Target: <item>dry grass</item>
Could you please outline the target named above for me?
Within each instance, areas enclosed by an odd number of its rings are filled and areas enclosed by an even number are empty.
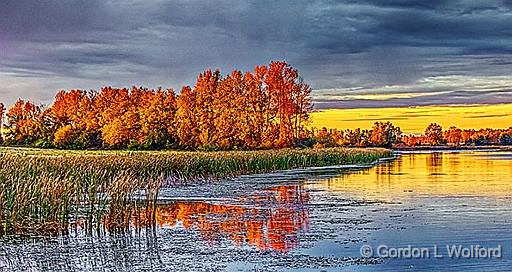
[[[0,234],[15,233],[23,233],[29,230],[38,230],[42,226],[51,226],[51,229],[64,229],[70,218],[79,214],[86,214],[91,226],[98,226],[107,212],[113,228],[122,227],[130,218],[128,211],[132,209],[133,198],[135,193],[141,192],[145,194],[144,208],[148,209],[154,204],[161,186],[172,186],[200,179],[215,179],[244,174],[259,173],[285,169],[343,164],[368,163],[391,155],[390,151],[383,149],[344,149],[338,148],[314,150],[235,151],[231,152],[187,152],[165,151],[160,152],[62,151],[16,148],[0,148],[0,221],[1,225]]]

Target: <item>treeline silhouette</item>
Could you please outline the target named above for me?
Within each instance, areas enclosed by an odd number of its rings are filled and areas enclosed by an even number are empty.
[[[417,146],[434,145],[469,146],[501,145],[512,145],[512,127],[505,129],[498,129],[486,128],[475,130],[477,129],[461,129],[454,126],[451,127],[447,130],[443,130],[440,125],[434,123],[429,125],[423,135],[407,135],[403,137],[401,141],[404,145],[413,147]]]
[[[319,130],[314,128],[311,134],[314,141],[314,147],[356,146],[361,147],[377,146],[386,147],[410,147],[433,146],[442,146],[446,145],[453,146],[475,146],[498,145],[512,145],[512,127],[505,129],[494,129],[488,128],[476,130],[474,129],[461,129],[454,126],[445,131],[438,123],[432,123],[426,128],[424,133],[420,135],[404,135],[399,127],[395,127],[391,122],[376,122],[370,130],[357,128],[353,130],[349,129],[343,130],[323,128]]]
[[[311,108],[310,87],[302,81],[297,70],[285,62],[272,62],[267,66],[256,66],[253,72],[242,73],[236,70],[225,76],[218,71],[207,70],[199,75],[193,88],[185,86],[178,95],[171,89],[165,90],[159,89],[155,90],[138,87],[127,89],[105,87],[98,91],[71,90],[58,92],[52,106],[37,105],[29,101],[19,100],[6,112],[6,124],[0,124],[4,128],[2,140],[7,145],[14,145],[76,149],[98,148],[121,149],[163,149],[168,148],[213,150],[218,149],[251,149],[292,147],[302,138],[306,137],[306,126]],[[1,105],[1,117],[6,109]]]

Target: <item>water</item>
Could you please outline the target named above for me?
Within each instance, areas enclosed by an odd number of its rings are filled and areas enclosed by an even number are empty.
[[[366,169],[327,168],[312,170],[290,171],[265,175],[249,176],[215,183],[163,190],[156,212],[157,227],[153,229],[133,228],[124,234],[86,235],[79,223],[67,237],[11,237],[0,240],[0,270],[31,271],[308,271],[510,271],[512,267],[512,152],[443,152],[437,153],[402,154],[397,160]],[[449,258],[446,245],[468,247],[479,244],[482,248],[502,246],[502,258]],[[427,249],[431,254],[422,258],[380,258],[376,252],[378,247],[405,248],[408,246]],[[372,258],[361,257],[360,247],[369,245],[375,251]],[[133,225],[145,220],[146,214],[133,217]],[[433,251],[435,246],[443,258],[433,257]]]

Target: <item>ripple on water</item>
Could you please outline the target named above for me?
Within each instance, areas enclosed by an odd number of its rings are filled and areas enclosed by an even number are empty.
[[[0,270],[29,271],[281,271],[295,270],[302,271],[446,271],[502,271],[512,269],[511,256],[506,254],[502,260],[400,259],[361,258],[359,251],[360,246],[367,244],[375,247],[383,244],[396,247],[410,245],[421,247],[451,244],[494,246],[501,244],[508,250],[512,249],[512,166],[511,153],[437,152],[433,153],[404,154],[395,161],[383,163],[373,168],[361,168],[356,171],[344,168],[331,168],[295,171],[241,177],[220,182],[166,189],[161,192],[161,200],[156,209],[156,229],[134,228],[145,217],[135,213],[132,217],[132,229],[122,235],[105,233],[88,236],[79,227],[67,237],[10,237],[0,239]]]

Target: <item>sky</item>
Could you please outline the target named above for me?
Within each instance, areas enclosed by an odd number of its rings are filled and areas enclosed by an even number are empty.
[[[484,128],[503,129],[512,127],[512,104],[495,104],[493,105],[461,105],[439,106],[390,107],[380,108],[361,108],[339,109],[326,109],[312,113],[312,117],[313,121],[311,125],[318,129],[324,127],[328,128],[351,129],[361,128],[365,129],[369,129],[378,121],[384,122],[389,121],[401,128],[401,130],[407,134],[420,134],[424,133],[426,128],[429,124],[434,122],[442,126],[445,130],[453,126],[463,129],[477,129]]]
[[[184,85],[192,85],[198,73],[207,68],[220,68],[225,75],[234,69],[251,70],[257,65],[266,64],[272,60],[285,60],[298,69],[304,79],[313,89],[313,98],[316,110],[331,109],[402,107],[437,105],[499,104],[512,102],[512,0],[343,0],[339,1],[287,0],[256,0],[252,1],[230,0],[207,1],[189,0],[169,1],[155,0],[1,0],[0,6],[0,100],[9,105],[20,97],[43,103],[50,103],[56,92],[62,89],[98,89],[102,86],[129,87],[134,85],[154,88],[159,87],[179,89]]]

